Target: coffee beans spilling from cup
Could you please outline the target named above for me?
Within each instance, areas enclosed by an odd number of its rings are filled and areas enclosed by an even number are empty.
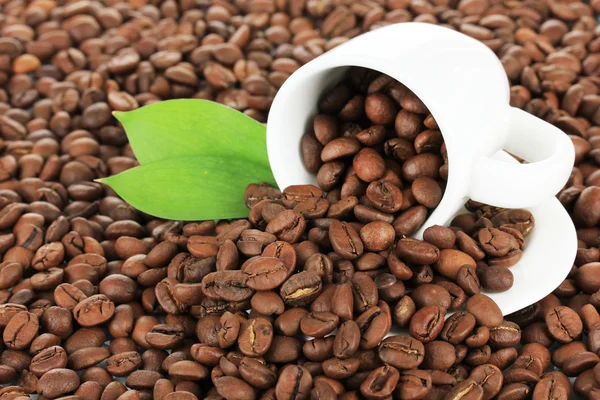
[[[413,234],[421,227],[428,215],[428,211],[435,208],[441,201],[448,173],[447,156],[442,136],[434,119],[420,99],[405,86],[384,74],[361,68],[352,68],[341,83],[323,96],[319,103],[320,114],[315,117],[312,131],[302,137],[301,148],[306,168],[316,173],[319,187],[327,193],[329,201],[337,204],[330,216],[335,217],[340,213],[353,214],[362,222],[381,221],[392,223],[397,236]]]
[[[598,184],[600,38],[596,23],[600,2],[538,0],[521,2],[394,0],[329,1],[241,0],[94,1],[4,0],[0,20],[0,331],[0,399],[49,398],[92,399],[390,399],[535,399],[600,398],[600,249],[600,192]],[[532,220],[524,211],[498,210],[469,202],[470,213],[456,218],[450,227],[433,227],[421,242],[406,238],[441,198],[447,173],[442,141],[432,116],[406,88],[382,75],[357,68],[319,104],[320,113],[302,144],[307,166],[319,176],[320,188],[295,188],[295,192],[251,186],[266,200],[253,202],[248,220],[187,223],[159,220],[138,212],[94,180],[138,165],[123,130],[110,115],[165,99],[191,97],[219,101],[264,123],[276,90],[301,65],[364,31],[407,20],[440,24],[482,41],[500,57],[511,85],[511,104],[555,124],[572,137],[577,161],[570,180],[558,197],[574,218],[580,240],[573,271],[553,293],[537,303],[503,319],[492,301],[480,292],[507,289],[512,279],[508,265],[517,258]],[[468,261],[462,265],[452,257],[441,263],[442,254],[451,252]],[[445,321],[443,316],[463,301],[465,306]],[[393,326],[405,326],[410,335],[398,335]]]

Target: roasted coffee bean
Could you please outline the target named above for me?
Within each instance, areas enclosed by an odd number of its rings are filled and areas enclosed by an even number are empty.
[[[544,377],[535,385],[533,392],[533,398],[539,398],[541,399],[551,397],[558,399],[568,399],[571,391],[571,385],[567,378],[563,374],[562,378],[556,375]],[[558,371],[554,374],[560,374]]]
[[[385,302],[379,302],[377,306],[370,307],[369,309],[356,318],[356,323],[358,324],[361,331],[361,348],[366,349],[375,348],[380,341],[387,335],[391,328],[391,315],[389,308]]]
[[[472,379],[466,379],[454,386],[452,390],[444,398],[450,400],[461,399],[484,399],[484,390],[477,382]]]
[[[337,328],[339,321],[339,317],[333,313],[327,312],[313,312],[304,316],[300,322],[300,329],[303,334],[314,337],[323,337],[330,333]]]
[[[392,336],[383,340],[379,346],[378,350],[379,356],[382,361],[399,369],[413,369],[418,367],[424,360],[424,347],[422,343],[410,337],[402,336]]]
[[[145,338],[147,343],[151,345],[153,348],[164,349],[172,349],[181,344],[184,339],[184,330],[182,326],[178,325],[159,324],[154,326],[151,331],[147,333]]]
[[[322,365],[323,371],[326,376],[330,378],[338,380],[345,379],[350,377],[357,372],[360,365],[360,361],[356,358],[339,359],[337,358],[331,358],[324,361]]]
[[[429,372],[415,369],[411,369],[400,372],[399,383],[395,390],[395,394],[400,398],[412,399],[427,398],[432,388],[432,380]]]
[[[427,343],[435,339],[442,331],[444,324],[444,319],[445,311],[438,306],[427,306],[418,310],[412,317],[409,324],[409,332],[411,336],[425,343]]]
[[[399,372],[394,367],[388,366],[383,366],[370,373],[368,377],[363,382],[360,387],[361,394],[367,398],[382,398],[391,395],[397,384],[400,376]]]
[[[529,394],[530,394],[531,390],[529,386],[523,383],[513,383],[504,386],[500,392],[498,396],[498,400],[519,400],[528,398]]]
[[[252,318],[242,324],[238,338],[238,345],[242,353],[248,356],[261,356],[265,354],[271,344],[273,337],[273,328],[270,322],[263,318]]]
[[[466,309],[475,316],[478,323],[485,326],[490,327],[498,326],[503,322],[502,313],[499,308],[488,296],[481,294],[476,294],[469,299],[466,304]]]
[[[109,373],[115,376],[127,376],[132,372],[138,369],[142,366],[142,361],[141,357],[139,353],[135,351],[131,351],[113,355],[106,360],[106,368]]]
[[[581,319],[577,313],[568,307],[558,306],[549,311],[545,318],[548,329],[553,338],[563,343],[568,343],[578,338],[583,329],[583,325]]]
[[[57,368],[65,368],[67,365],[67,355],[64,349],[59,346],[52,346],[41,351],[32,358],[29,370],[38,377],[40,377],[50,370]]]
[[[282,369],[280,377],[275,388],[275,394],[278,399],[287,400],[308,398],[313,381],[313,379],[309,371],[305,367],[293,365],[288,365]]]
[[[318,296],[322,289],[322,284],[320,276],[316,273],[311,271],[305,271],[294,275],[284,283],[280,290],[280,294],[286,304],[300,307],[308,304]]]
[[[47,398],[54,398],[74,392],[80,386],[80,379],[75,371],[62,368],[56,368],[46,373],[38,380],[37,387],[37,393]]]
[[[80,349],[73,353],[69,355],[69,367],[75,370],[81,370],[95,365],[103,361],[110,355],[109,350],[102,347],[90,347],[88,348]]]
[[[115,307],[113,302],[103,295],[94,295],[81,301],[74,307],[73,312],[74,317],[81,326],[88,327],[99,325],[107,321],[113,316]]]
[[[510,269],[500,266],[492,266],[494,265],[477,270],[482,289],[488,292],[503,292],[509,290],[512,286],[514,281],[514,277]]]
[[[472,295],[479,294],[481,290],[481,283],[475,266],[466,264],[460,267],[457,272],[456,281],[457,283],[467,294]]]
[[[254,387],[261,389],[266,389],[271,388],[276,381],[276,375],[267,365],[254,358],[244,357],[240,362],[238,369],[239,369],[240,376]]]
[[[351,260],[358,258],[362,255],[364,248],[363,244],[356,230],[350,225],[344,222],[341,222],[337,220],[332,220],[329,229],[329,238],[334,251],[343,258]]]
[[[518,325],[513,322],[508,321],[504,321],[501,325],[496,326],[489,329],[489,335],[490,345],[496,348],[503,348],[516,346],[520,342],[521,338],[521,331]]]
[[[470,312],[457,312],[450,316],[445,323],[441,335],[442,339],[456,345],[464,341],[474,330],[476,323],[475,317]]]
[[[246,277],[246,285],[253,290],[271,290],[277,288],[284,282],[288,275],[287,267],[283,263],[282,261],[274,257],[259,257],[248,263],[243,270]]]
[[[422,366],[428,369],[444,371],[448,370],[456,361],[456,352],[454,346],[444,341],[433,341],[425,344],[425,358]]]
[[[550,354],[547,348],[536,343],[531,343],[522,347],[519,352],[519,356],[513,365],[516,368],[523,368],[535,372],[539,377],[550,364]]]
[[[472,371],[468,379],[472,379],[484,389],[484,398],[488,399],[492,399],[499,393],[502,388],[503,382],[503,376],[501,371],[496,366],[488,364],[476,366]]]
[[[459,269],[465,265],[470,265],[474,267],[476,266],[475,260],[468,254],[458,250],[452,249],[445,249],[440,251],[438,260],[433,264],[433,268],[442,275],[448,278],[455,280],[457,279]]]
[[[439,249],[432,245],[426,242],[408,238],[406,239],[402,239],[397,243],[396,250],[398,257],[402,260],[412,264],[432,264],[438,260],[440,255]]]
[[[248,300],[254,292],[246,284],[246,276],[242,271],[236,270],[234,271],[222,271],[210,273],[203,278],[202,283],[202,290],[205,296],[216,300],[233,301],[241,301]],[[169,290],[165,290],[165,294],[168,296]],[[167,282],[165,282],[167,285],[171,285]]]
[[[372,203],[373,207],[382,212],[387,213],[393,213],[398,211],[402,208],[403,202],[403,195],[401,189],[389,181],[383,179],[371,182],[367,188],[366,193],[368,200]],[[398,235],[398,231],[396,228],[396,232]]]
[[[358,350],[361,338],[361,332],[357,323],[353,321],[346,321],[338,328],[333,345],[333,354],[339,358],[348,358],[353,356]]]
[[[365,225],[360,231],[360,237],[366,249],[370,251],[383,251],[392,245],[394,240],[395,234],[393,227],[388,223],[380,221],[374,221]]]
[[[38,318],[33,314],[29,312],[21,312],[14,315],[7,324],[3,332],[3,343],[9,348],[15,350],[22,350],[27,348],[38,334],[39,324]]]
[[[422,308],[431,305],[436,305],[445,310],[449,310],[451,306],[451,298],[449,292],[441,286],[433,284],[423,284],[414,289],[411,294],[411,297],[414,301],[417,308]]]

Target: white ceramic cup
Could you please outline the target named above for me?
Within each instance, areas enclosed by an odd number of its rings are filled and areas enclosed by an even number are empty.
[[[317,113],[317,103],[323,93],[337,84],[350,66],[360,66],[380,71],[403,83],[421,99],[435,118],[446,143],[449,163],[449,175],[443,199],[416,236],[420,237],[427,226],[446,223],[468,198],[494,206],[515,208],[535,206],[555,195],[568,180],[574,161],[574,150],[570,139],[558,128],[519,109],[509,106],[510,95],[509,86],[503,66],[493,52],[483,44],[472,38],[450,29],[423,23],[401,23],[379,29],[359,36],[318,57],[297,70],[281,87],[273,102],[267,123],[267,145],[270,164],[279,187],[283,189],[289,185],[315,183],[317,178],[304,167],[300,149],[301,136],[312,129],[312,119]],[[507,163],[490,158],[501,148],[526,160],[527,164]]]

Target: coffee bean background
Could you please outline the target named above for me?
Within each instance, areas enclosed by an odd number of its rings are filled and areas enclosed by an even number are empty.
[[[394,0],[134,0],[124,1],[0,0],[0,367],[0,399],[49,398],[88,399],[387,399],[532,399],[600,398],[600,188],[600,139],[600,32],[596,25],[600,1]],[[414,228],[439,201],[447,166],[435,120],[409,92],[396,102],[386,77],[358,69],[349,77],[353,93],[339,107],[327,101],[301,144],[308,167],[323,178],[355,170],[326,187],[283,192],[259,186],[248,188],[249,220],[189,222],[158,220],[135,210],[95,180],[138,165],[124,132],[110,113],[173,98],[214,99],[265,123],[274,93],[298,67],[360,33],[389,24],[409,21],[435,23],[457,30],[486,43],[501,59],[511,85],[511,104],[552,123],[570,135],[576,150],[576,167],[558,198],[571,214],[580,240],[577,257],[569,277],[547,298],[504,319],[481,290],[505,291],[512,283],[509,265],[533,224],[525,212],[498,210],[471,202],[450,228],[432,227],[422,243],[400,237]],[[366,192],[390,170],[412,185],[400,189],[403,205],[372,203],[389,188],[385,180]],[[420,178],[416,161],[406,176],[395,167],[422,153],[442,169]],[[502,240],[510,242],[507,255],[484,244]],[[384,336],[394,326],[405,326],[412,336]],[[445,312],[465,306],[444,322]],[[361,131],[345,130],[358,120]]]

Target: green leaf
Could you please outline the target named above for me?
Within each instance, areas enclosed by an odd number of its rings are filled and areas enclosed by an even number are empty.
[[[152,104],[129,112],[114,112],[115,117],[123,124],[136,157],[142,165],[164,159],[179,156],[207,155],[216,156],[227,156],[233,158],[243,158],[264,166],[269,166],[266,145],[266,128],[260,123],[238,111],[215,102],[198,99],[175,99]]]
[[[244,192],[247,185],[251,183],[265,182],[276,185],[269,167],[241,159],[213,156],[183,156],[185,157],[170,158],[129,169],[115,176],[101,179],[100,182],[109,185],[127,202],[134,207],[146,213],[163,218],[177,220],[203,220],[247,217],[248,211],[244,202]]]

